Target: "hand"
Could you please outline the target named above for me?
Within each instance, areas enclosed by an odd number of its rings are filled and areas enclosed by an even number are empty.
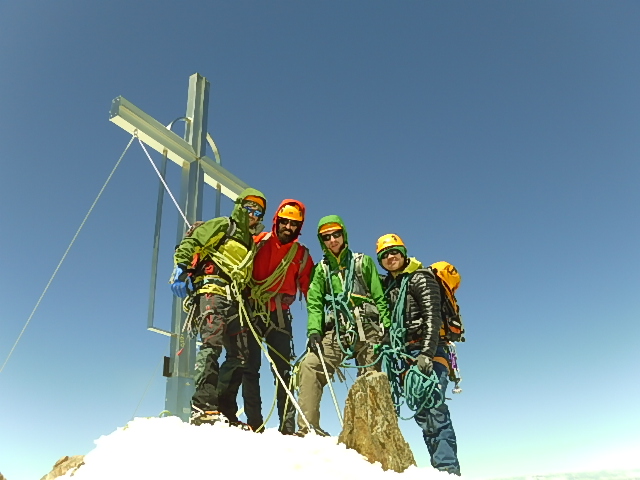
[[[185,266],[180,264],[175,267],[172,279],[171,288],[172,292],[177,296],[184,299],[187,295],[188,291],[193,291],[193,286],[191,278],[188,274]]]
[[[317,333],[312,333],[308,338],[308,342],[307,346],[308,350],[317,354],[322,351],[322,335]]]
[[[284,304],[288,306],[291,306],[295,300],[295,295],[283,294],[282,293],[281,300],[282,304]]]
[[[431,358],[424,354],[421,354],[416,357],[416,364],[419,370],[424,374],[428,376],[432,374],[433,368],[433,362]]]

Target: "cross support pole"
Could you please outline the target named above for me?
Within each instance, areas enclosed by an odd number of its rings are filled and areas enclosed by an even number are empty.
[[[248,185],[222,167],[217,156],[217,163],[206,156],[209,89],[209,83],[206,78],[196,73],[190,77],[187,103],[186,120],[187,125],[184,139],[179,136],[121,96],[113,99],[109,120],[126,131],[136,135],[142,141],[182,168],[179,204],[190,225],[202,218],[203,189],[205,183],[217,189],[218,204],[216,208],[216,216],[219,211],[219,197],[220,193],[234,200]],[[190,415],[190,404],[194,389],[194,368],[197,342],[182,331],[186,316],[182,308],[182,300],[174,296],[172,306],[171,332],[153,326],[160,226],[162,203],[162,198],[159,194],[152,260],[152,271],[148,329],[170,336],[170,352],[165,403],[165,409],[186,421]],[[176,242],[181,243],[186,227],[180,219],[177,229]]]

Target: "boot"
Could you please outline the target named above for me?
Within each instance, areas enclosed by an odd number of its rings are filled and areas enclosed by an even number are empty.
[[[189,423],[193,425],[200,425],[205,423],[209,424],[213,424],[221,422],[224,423],[229,424],[229,420],[222,414],[218,411],[212,410],[204,410],[194,406],[192,406],[192,411]]]

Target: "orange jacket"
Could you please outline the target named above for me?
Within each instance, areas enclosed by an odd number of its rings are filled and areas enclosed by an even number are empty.
[[[285,279],[277,293],[288,295],[295,297],[298,283],[305,299],[309,288],[311,273],[314,265],[310,254],[304,254],[308,251],[307,247],[298,242],[297,238],[285,245],[281,244],[277,235],[277,213],[285,204],[295,204],[302,210],[304,219],[305,207],[301,202],[290,199],[284,199],[276,210],[273,220],[272,232],[262,232],[254,237],[254,241],[258,244],[262,243],[254,259],[253,268],[253,278],[257,281],[263,281],[271,275],[294,244],[298,244],[298,249],[286,273]],[[271,311],[276,310],[276,302],[271,298],[269,307]],[[288,309],[289,305],[282,303],[282,309]],[[305,264],[301,265],[305,257],[307,257]],[[297,233],[299,237],[302,226]]]

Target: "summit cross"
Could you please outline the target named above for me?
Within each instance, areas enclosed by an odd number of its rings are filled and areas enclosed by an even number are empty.
[[[177,119],[186,121],[184,140],[170,130],[172,123],[166,127],[121,96],[113,99],[109,120],[114,123],[163,155],[162,173],[163,177],[167,158],[182,168],[180,193],[178,203],[190,225],[202,218],[203,189],[205,183],[217,189],[216,216],[220,216],[220,194],[234,200],[248,185],[222,167],[214,144],[207,132],[209,89],[210,84],[205,77],[195,73],[189,79],[189,85],[186,115]],[[185,420],[189,419],[191,398],[194,391],[194,370],[196,347],[195,339],[189,337],[182,329],[187,315],[182,311],[182,299],[173,296],[171,326],[171,332],[153,326],[160,227],[162,212],[163,185],[159,189],[156,218],[149,303],[148,330],[170,336],[170,356],[165,358],[163,374],[167,379],[165,410]],[[181,242],[186,227],[181,220],[177,228],[176,244]],[[205,155],[207,142],[211,143],[216,158],[216,162]]]

